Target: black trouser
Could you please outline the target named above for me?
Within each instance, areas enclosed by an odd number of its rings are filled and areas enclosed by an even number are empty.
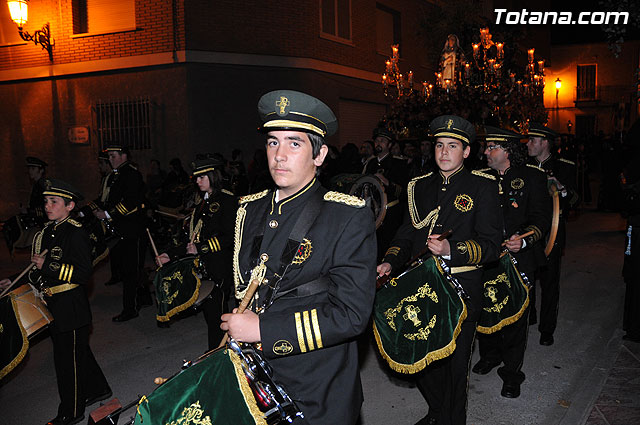
[[[134,313],[136,310],[136,298],[138,282],[138,274],[139,270],[138,266],[139,254],[139,238],[136,236],[125,236],[119,241],[113,249],[119,260],[122,272],[123,290],[123,312],[128,313]]]
[[[466,421],[468,382],[473,343],[475,338],[477,323],[480,313],[482,290],[482,271],[479,270],[455,275],[459,282],[470,297],[465,303],[467,307],[467,318],[461,326],[461,331],[456,340],[456,347],[454,353],[444,359],[433,362],[417,375],[417,386],[429,405],[429,416],[437,420],[438,425],[464,425]]]
[[[220,320],[221,315],[229,311],[227,307],[228,302],[226,293],[220,287],[215,287],[212,291],[211,295],[207,297],[203,303],[202,308],[203,313],[208,329],[208,349],[211,350],[217,348],[221,341],[225,333],[220,329],[221,319]]]
[[[476,322],[465,321],[462,325],[460,333],[456,340],[456,347],[454,353],[444,359],[436,361],[425,368],[417,377],[417,386],[429,405],[429,416],[436,419],[438,425],[464,425],[466,421],[467,399],[469,369],[474,338],[476,330]]]
[[[633,226],[631,236],[631,245],[627,237],[625,241],[625,253],[629,253],[624,255],[623,272],[624,279],[626,286],[624,303],[623,324],[623,330],[626,331],[628,337],[635,339],[640,339],[640,240],[640,226]]]
[[[96,361],[89,345],[89,325],[67,332],[59,332],[52,331],[51,335],[53,343],[54,362],[60,399],[60,403],[57,414],[61,416],[78,417],[84,413],[86,399],[105,392],[110,388],[100,367]]]
[[[542,333],[553,334],[557,326],[557,322],[559,303],[559,288],[561,267],[562,250],[557,243],[553,248],[548,257],[547,265],[538,269],[537,277],[539,277],[541,295],[538,330]]]
[[[527,308],[521,317],[515,322],[494,333],[488,335],[484,334],[478,334],[478,342],[481,361],[494,365],[498,365],[504,362],[504,366],[498,369],[498,374],[506,384],[517,385],[521,384],[525,378],[525,374],[521,371],[527,342],[529,308]]]

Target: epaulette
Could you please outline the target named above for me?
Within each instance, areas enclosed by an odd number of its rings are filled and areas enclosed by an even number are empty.
[[[239,201],[238,199],[238,204],[240,205],[260,199],[266,196],[270,190],[269,189],[265,189],[264,191],[240,197]]]
[[[571,165],[573,166],[577,165],[573,161],[562,158],[558,158],[557,160]]]
[[[424,175],[418,176],[410,180],[413,181],[417,181],[417,180],[431,176],[433,173],[434,172],[429,172],[429,173]]]
[[[483,172],[487,172],[491,170],[493,170],[489,167],[485,168],[484,168],[476,170],[476,171]]]
[[[222,189],[221,192],[231,196],[235,196],[236,195],[232,192],[228,190],[224,189]]]
[[[496,179],[495,177],[491,175],[478,170],[474,170],[470,172],[474,175],[486,178],[495,181]]]
[[[542,168],[536,165],[532,164],[526,164],[526,166],[537,170],[545,173],[547,172]]]
[[[82,224],[79,222],[73,219],[69,219],[68,222],[76,227],[82,227]]]
[[[358,197],[339,192],[334,191],[330,191],[324,194],[324,201],[329,201],[346,204],[346,205],[353,206],[358,208],[362,208],[366,205],[366,201]]]

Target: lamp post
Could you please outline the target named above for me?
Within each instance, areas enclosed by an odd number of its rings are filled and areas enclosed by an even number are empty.
[[[43,25],[42,29],[35,31],[32,35],[22,29],[28,19],[28,0],[8,0],[7,3],[10,13],[11,18],[18,27],[20,37],[25,41],[32,41],[36,45],[40,45],[45,50],[47,50],[50,61],[53,62],[52,50],[55,43],[55,41],[51,39],[49,22]]]
[[[560,79],[559,77],[555,80],[556,94],[556,109],[559,109],[559,105],[558,100],[559,92],[562,84]]]

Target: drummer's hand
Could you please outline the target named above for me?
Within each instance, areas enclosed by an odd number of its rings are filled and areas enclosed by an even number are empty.
[[[194,243],[190,242],[189,242],[186,247],[186,252],[189,254],[198,254],[197,249]]]
[[[389,185],[389,181],[385,176],[380,173],[376,173],[375,176],[376,177],[382,182],[384,186],[388,186]]]
[[[156,262],[160,264],[157,265],[162,265],[168,263],[170,260],[170,258],[168,254],[166,253],[162,253],[156,257]]]
[[[439,234],[431,234],[428,239],[427,245],[429,250],[435,255],[444,256],[449,256],[451,252],[450,251],[450,245],[447,239],[440,241],[436,239],[441,235]]]
[[[514,239],[519,236],[517,234],[513,234],[510,238],[510,239],[505,242],[505,247],[510,251],[516,253],[520,251],[522,249],[523,241],[522,239],[518,240],[514,240]]]
[[[237,308],[230,314],[223,314],[221,317],[222,322],[220,328],[228,332],[230,336],[239,341],[250,343],[260,342],[261,338],[259,320],[259,316],[255,313],[249,310],[245,310],[243,314],[237,314]]]
[[[106,219],[106,213],[103,211],[105,210],[97,209],[93,211],[94,216],[101,220]]]
[[[388,275],[391,271],[392,267],[389,262],[385,262],[377,266],[377,269],[378,277],[380,277],[384,275]]]
[[[7,278],[0,280],[0,289],[4,289],[10,285],[11,284],[11,280]]]
[[[43,256],[35,254],[31,257],[31,262],[36,265],[36,266],[39,270],[42,268],[44,261],[44,256]]]

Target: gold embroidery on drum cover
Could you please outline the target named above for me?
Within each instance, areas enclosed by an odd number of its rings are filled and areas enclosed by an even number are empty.
[[[429,322],[427,326],[418,330],[418,332],[411,334],[404,334],[404,337],[410,340],[427,340],[430,334],[432,329],[436,326],[436,315],[433,315]]]
[[[416,294],[408,296],[404,298],[397,304],[395,308],[391,308],[386,310],[384,314],[388,324],[395,332],[397,330],[396,326],[395,321],[396,316],[401,312],[405,303],[416,302],[418,298],[422,298],[429,297],[433,302],[438,303],[438,297],[436,293],[431,289],[428,283],[426,283],[419,288]]]
[[[415,327],[417,327],[423,322],[421,322],[418,317],[418,313],[422,310],[418,307],[413,305],[409,305],[405,307],[405,309],[406,313],[402,316],[405,321],[412,321]]]
[[[192,425],[208,425],[212,424],[211,418],[208,416],[203,417],[204,413],[204,409],[201,408],[200,401],[198,400],[182,410],[180,417],[173,421],[167,423],[166,425]]]
[[[51,249],[51,258],[55,259],[56,260],[60,260],[62,257],[63,251],[61,247],[57,246]]]
[[[520,178],[515,178],[517,179],[512,180],[510,185],[512,186],[510,187],[516,190],[523,188],[525,184],[524,180]]]
[[[466,212],[470,211],[473,207],[474,202],[473,201],[473,200],[469,195],[465,194],[460,194],[462,195],[457,195],[454,201],[454,204],[455,208],[462,212]]]
[[[292,350],[294,349],[292,344],[288,341],[284,340],[279,340],[274,343],[274,344],[272,349],[274,354],[279,355],[285,355],[289,354],[294,351]]]

